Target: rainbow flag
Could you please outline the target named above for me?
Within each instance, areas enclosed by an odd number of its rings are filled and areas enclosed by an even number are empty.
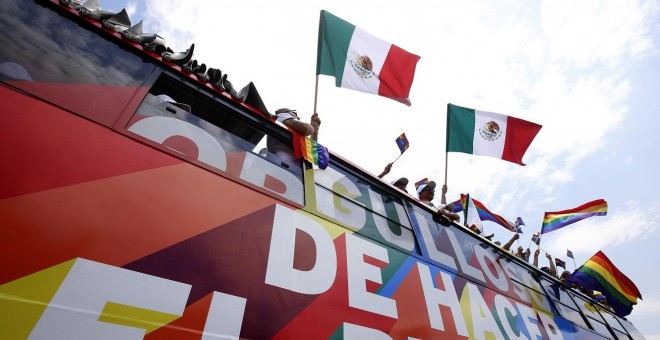
[[[516,228],[514,223],[508,220],[497,214],[493,213],[480,202],[472,198],[471,199],[478,213],[480,219],[483,221],[487,220],[498,224],[510,231],[515,232]],[[453,212],[461,212],[466,205],[466,195],[461,193],[461,199],[452,203],[454,206]]]
[[[318,166],[321,169],[326,169],[329,163],[329,153],[327,148],[316,142],[316,141],[302,135],[294,134],[294,150],[296,154],[296,159],[303,158],[307,161]]]
[[[598,199],[575,208],[554,212],[545,212],[543,223],[541,229],[541,234],[547,233],[561,228],[568,225],[593,216],[605,216],[607,213],[607,202],[602,199]]]
[[[637,303],[637,298],[642,299],[640,292],[632,281],[615,267],[601,250],[593,256],[574,273],[567,278],[567,281],[574,283],[581,287],[601,292],[607,299],[608,304],[613,307],[614,311],[618,316],[623,317],[630,314],[633,306]]]
[[[409,142],[404,132],[395,140],[398,146],[399,148],[402,155],[409,147]]]
[[[414,184],[416,189],[417,191],[419,187],[423,185],[427,185],[429,182],[428,178],[423,178],[423,179],[419,181]]]

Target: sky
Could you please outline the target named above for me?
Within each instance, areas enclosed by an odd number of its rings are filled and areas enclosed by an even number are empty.
[[[302,119],[308,120],[314,109],[319,11],[326,10],[372,34],[421,57],[410,94],[411,107],[386,98],[335,87],[333,77],[319,76],[316,110],[322,120],[319,141],[335,154],[376,175],[400,154],[394,139],[405,131],[411,146],[393,165],[391,173],[383,179],[389,182],[405,175],[413,183],[425,177],[442,184],[446,175],[450,202],[467,193],[510,221],[519,216],[525,221],[524,234],[518,244],[528,248],[532,234],[540,231],[544,212],[569,209],[601,197],[610,205],[607,216],[590,218],[542,236],[541,249],[566,261],[569,270],[576,269],[566,250],[573,251],[578,266],[600,250],[638,286],[643,298],[628,317],[648,339],[660,339],[660,268],[658,261],[660,238],[659,158],[660,94],[660,1],[629,0],[541,1],[515,0],[498,1],[284,0],[210,0],[188,1],[156,0],[101,0],[101,8],[111,10],[127,9],[134,24],[143,19],[145,32],[160,34],[173,50],[184,50],[195,42],[195,59],[224,72],[237,89],[253,81],[270,112],[282,107],[296,108]],[[487,157],[445,152],[447,103],[518,117],[544,126],[523,158],[527,167]],[[513,235],[494,223],[484,222],[485,233],[495,233],[494,239],[504,243]]]

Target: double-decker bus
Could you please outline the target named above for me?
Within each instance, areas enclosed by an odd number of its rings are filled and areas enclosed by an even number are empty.
[[[265,114],[167,60],[66,5],[50,0],[4,0],[0,18],[5,30],[0,36],[0,257],[0,339],[392,339],[643,339],[631,323],[473,232],[438,216],[422,203],[333,153],[327,170],[268,151],[274,142],[292,153],[292,133]]]

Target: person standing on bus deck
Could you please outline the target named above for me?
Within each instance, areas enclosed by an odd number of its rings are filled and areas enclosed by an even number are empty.
[[[296,110],[285,108],[280,108],[275,113],[277,117],[276,120],[299,134],[305,136],[309,136],[313,140],[318,140],[318,133],[321,123],[321,121],[317,113],[314,113],[311,118],[309,123],[301,121],[297,114]],[[275,139],[268,136],[267,139],[267,151],[274,154],[287,161],[291,162],[295,162],[295,157],[290,147],[283,144]]]
[[[313,114],[309,123],[302,122],[298,116],[296,110],[285,108],[281,108],[276,111],[277,121],[292,129],[301,135],[305,136],[309,136],[313,140],[318,140],[318,132],[321,122],[317,112]]]
[[[436,185],[435,181],[429,181],[428,183],[420,185],[417,189],[418,196],[420,201],[428,206],[432,208],[436,211],[441,215],[447,218],[452,221],[456,221],[460,219],[459,215],[448,210],[447,205],[441,208],[437,208],[432,202],[434,196]],[[446,192],[446,186],[443,186],[444,191]],[[446,204],[446,198],[445,201],[440,203]]]

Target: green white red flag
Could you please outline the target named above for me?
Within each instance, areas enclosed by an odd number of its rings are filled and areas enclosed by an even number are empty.
[[[412,84],[417,63],[420,57],[404,50],[399,47],[374,36],[342,19],[326,11],[322,10],[320,15],[316,73],[336,77],[336,86],[379,95],[390,98],[410,106],[409,94]]]
[[[493,157],[512,162],[524,166],[522,158],[542,126],[538,124],[509,116],[457,106],[452,104],[448,104],[448,118],[446,152],[458,152]]]

